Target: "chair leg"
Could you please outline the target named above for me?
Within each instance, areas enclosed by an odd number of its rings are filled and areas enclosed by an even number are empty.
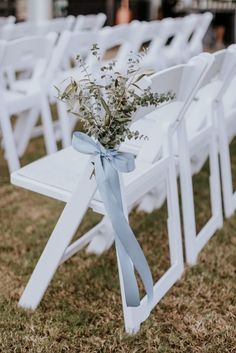
[[[64,253],[72,239],[88,207],[88,205],[96,190],[96,183],[94,178],[89,179],[93,169],[92,165],[89,165],[78,184],[78,187],[73,194],[70,200],[66,205],[55,227],[43,252],[19,301],[19,306],[26,308],[35,309],[40,302],[44,294],[60,263]]]
[[[179,277],[182,275],[184,268],[183,250],[182,243],[181,232],[180,215],[178,193],[177,180],[177,176],[175,162],[173,155],[172,157],[171,155],[168,173],[167,186],[167,190],[168,222],[168,237],[170,253],[171,265],[178,264],[179,273]]]
[[[219,166],[218,148],[217,143],[217,136],[216,138],[215,130],[213,130],[213,131],[210,138],[209,145],[210,151],[209,151],[210,173],[210,196],[211,200],[212,218],[213,218],[217,219],[218,229],[222,228],[223,224],[222,204],[221,193],[220,173]]]
[[[14,133],[17,141],[17,147],[18,155],[21,156],[24,154],[27,147],[31,138],[33,129],[35,126],[37,122],[39,115],[39,111],[38,107],[36,108],[32,108],[30,111],[22,113],[17,119],[16,125]]]
[[[52,119],[50,109],[49,103],[47,97],[43,95],[41,95],[41,114],[43,126],[45,143],[47,152],[49,154],[51,154],[57,151],[56,139],[54,134],[53,127]]]
[[[107,216],[106,218],[106,215],[103,219],[103,225],[99,231],[92,239],[86,250],[88,254],[89,253],[93,253],[97,255],[99,255],[110,248],[112,245],[114,241],[114,236],[113,232],[114,232],[111,224]]]
[[[197,260],[197,256],[194,245],[196,234],[196,228],[194,208],[193,191],[192,179],[191,174],[191,166],[189,152],[187,148],[187,140],[185,127],[183,123],[182,123],[178,131],[179,151],[180,180],[181,192],[182,205],[183,213],[183,220],[185,241],[186,255],[187,263],[191,265],[196,264]]]
[[[230,155],[228,138],[227,133],[227,129],[225,125],[223,108],[221,104],[218,104],[218,107],[216,111],[217,116],[219,141],[219,150],[220,162],[221,176],[222,182],[223,196],[224,212],[226,217],[229,218],[234,212],[234,206],[232,198],[233,194],[232,176],[231,167]]]
[[[71,138],[72,132],[70,120],[70,115],[69,117],[64,103],[59,101],[57,104],[58,114],[60,123],[62,138],[62,144],[63,148],[65,148],[71,145]]]
[[[0,112],[0,122],[2,131],[5,150],[8,164],[10,172],[12,172],[20,168],[20,164],[16,148],[16,146],[14,138],[13,131],[10,119],[11,119],[10,115],[8,114],[7,110],[2,107],[1,111]]]
[[[138,316],[134,316],[137,308],[135,307],[128,307],[126,302],[126,298],[124,288],[124,283],[120,262],[118,249],[120,245],[119,239],[117,239],[116,244],[116,252],[118,268],[119,277],[120,289],[121,293],[122,305],[124,320],[125,329],[128,334],[134,334],[138,332],[140,328],[141,321]],[[123,211],[125,216],[128,221],[128,208],[125,196],[124,188],[124,184],[122,175],[119,176],[120,180],[121,192],[122,197],[122,201]]]

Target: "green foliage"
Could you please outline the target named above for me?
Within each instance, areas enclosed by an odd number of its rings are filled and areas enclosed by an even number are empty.
[[[130,55],[127,62],[127,68],[124,74],[116,71],[116,66],[114,61],[108,63],[103,65],[100,60],[99,49],[95,43],[91,49],[98,68],[98,75],[95,77],[91,74],[88,67],[83,59],[78,54],[77,59],[81,75],[81,79],[77,80],[70,78],[66,88],[62,90],[58,89],[58,98],[66,103],[69,112],[76,116],[82,122],[84,131],[90,136],[92,136],[102,144],[106,148],[112,149],[116,148],[126,139],[139,138],[139,132],[130,130],[130,125],[134,114],[140,107],[151,106],[157,106],[162,103],[167,102],[174,98],[174,94],[170,92],[160,94],[152,92],[150,87],[142,88],[145,77],[148,75],[140,70],[140,61],[143,55]]]

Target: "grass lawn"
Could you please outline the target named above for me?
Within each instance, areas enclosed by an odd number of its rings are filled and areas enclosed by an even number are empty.
[[[0,155],[0,352],[7,353],[47,353],[77,352],[86,353],[178,353],[217,353],[236,352],[236,215],[225,221],[223,229],[219,230],[200,254],[198,264],[191,268],[187,267],[183,276],[151,313],[150,318],[142,325],[139,334],[129,337],[124,331],[116,261],[114,247],[99,257],[81,252],[73,257],[59,269],[36,312],[26,311],[18,308],[17,303],[21,294],[63,207],[62,203],[9,185],[7,167],[2,155]],[[132,212],[130,219],[132,227],[146,253],[156,280],[169,265],[166,226],[166,206],[150,214]],[[200,174],[194,177],[194,185],[198,226],[204,223],[209,212],[208,171],[207,166]],[[36,139],[31,143],[23,160],[24,164],[44,154],[42,139]],[[78,231],[78,235],[99,221],[99,216],[88,212],[86,218]],[[236,143],[233,143],[232,150],[233,169],[236,169]]]

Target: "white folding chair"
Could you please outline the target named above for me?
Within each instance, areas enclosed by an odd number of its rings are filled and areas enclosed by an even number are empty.
[[[224,213],[226,217],[230,217],[234,213],[236,206],[236,197],[233,191],[231,166],[230,159],[229,144],[231,140],[236,134],[235,113],[236,115],[234,92],[236,85],[236,46],[232,45],[226,50],[222,50],[215,53],[215,61],[210,71],[205,79],[203,86],[197,95],[194,103],[191,108],[187,113],[190,117],[187,121],[186,129],[189,143],[191,148],[191,167],[192,173],[198,172],[208,157],[208,151],[199,147],[203,147],[201,142],[196,143],[195,138],[196,134],[204,133],[204,129],[206,129],[209,124],[215,128],[217,133],[222,185],[222,192],[224,208]],[[219,203],[218,198],[215,198],[215,207],[216,211]],[[221,224],[220,220],[221,216],[218,216],[219,224]],[[213,171],[212,174],[216,172],[212,166]]]
[[[92,167],[90,163],[90,158],[75,151],[70,147],[53,155],[45,157],[13,173],[10,178],[14,184],[66,202],[66,205],[41,257],[19,302],[22,307],[35,309],[39,303],[53,276],[59,265],[65,261],[90,242],[104,224],[101,223],[72,244],[69,245],[88,207],[104,215],[104,206],[99,196],[96,192],[96,185],[95,178],[91,177]],[[170,252],[171,266],[159,280],[154,284],[154,296],[153,307],[157,304],[172,285],[176,282],[183,272],[183,261],[181,241],[177,185],[175,162],[172,149],[171,136],[185,109],[186,100],[182,100],[182,92],[186,86],[186,80],[189,80],[189,71],[194,78],[192,83],[197,84],[209,65],[209,55],[198,57],[194,63],[173,68],[157,74],[151,80],[157,92],[176,89],[177,100],[159,108],[164,114],[169,109],[174,116],[172,120],[160,130],[160,126],[153,120],[147,122],[152,124],[153,134],[141,149],[136,159],[136,167],[135,171],[125,176],[123,190],[124,209],[131,209],[138,199],[156,185],[159,180],[166,180],[168,211],[168,235]],[[126,332],[136,332],[141,324],[147,317],[149,312],[146,295],[142,300],[139,307],[127,307],[121,271],[119,273]],[[151,111],[153,107],[141,109],[136,116],[136,120]],[[152,138],[159,133],[160,141]],[[105,216],[105,227],[109,224]],[[107,232],[112,231],[108,226]],[[187,97],[191,100],[191,94]],[[179,114],[175,115],[177,109]]]
[[[107,18],[105,14],[103,13],[98,13],[100,14],[92,15],[94,14],[88,15],[81,15],[77,16],[74,27],[74,29],[73,29],[75,32],[79,30],[98,30],[103,27],[104,24]]]
[[[223,224],[221,198],[221,194],[219,168],[218,154],[217,131],[214,119],[214,103],[217,98],[223,83],[217,80],[226,53],[220,53],[215,56],[214,62],[205,79],[202,83],[201,87],[192,105],[186,113],[186,118],[179,127],[177,132],[178,138],[178,148],[180,173],[181,195],[183,210],[184,231],[185,237],[186,261],[191,265],[195,264],[199,253],[209,240]],[[191,175],[195,169],[193,166],[195,158],[197,161],[197,172],[201,169],[207,158],[209,158],[209,171],[211,216],[202,228],[197,233],[196,226],[196,221],[193,192],[192,179]]]
[[[57,150],[52,125],[50,112],[46,96],[43,91],[41,85],[42,76],[48,63],[56,37],[52,34],[46,37],[32,37],[8,42],[2,41],[0,43],[1,61],[0,59],[1,75],[1,95],[2,99],[0,109],[0,124],[3,136],[4,148],[10,171],[17,170],[20,166],[19,157],[24,153],[26,141],[28,142],[32,126],[35,122],[34,118],[40,111],[42,119],[47,153],[52,153]],[[16,87],[12,89],[11,85],[17,84],[14,75],[27,68],[31,71],[31,77],[27,80],[27,89],[22,91]],[[13,115],[18,116],[14,130],[10,120]],[[4,78],[4,73],[8,74],[8,86],[7,88]]]
[[[195,101],[189,100],[185,107],[185,112],[186,116],[179,126],[177,132],[174,136],[174,148],[176,156],[179,155],[178,161],[181,185],[181,194],[183,207],[184,227],[186,251],[186,256],[188,264],[195,264],[197,259],[197,255],[217,229],[222,226],[222,217],[221,198],[216,131],[215,126],[210,116],[209,117],[211,104],[199,104],[195,97]],[[211,205],[212,211],[211,216],[202,229],[197,232],[196,227],[195,207],[193,198],[192,175],[200,170],[208,157],[210,160],[210,183]],[[211,85],[209,89],[209,81],[215,77],[215,68],[220,65],[217,61],[207,75],[207,79],[201,82],[195,83],[193,73],[189,74],[195,84],[191,86],[189,80],[185,88],[181,92],[181,99],[187,99],[191,93],[193,98],[199,91],[199,87],[202,97],[206,96],[206,92],[213,94],[217,91]],[[153,209],[161,207],[166,198],[166,192],[163,183],[158,183],[155,188],[148,193],[138,202],[139,210],[151,212]],[[168,116],[172,117],[174,114],[178,114],[178,109],[171,114],[167,113],[162,115],[162,111],[160,110],[139,121],[134,128],[142,132],[143,135],[149,135],[153,128],[148,125],[146,121],[155,119],[160,126],[168,121]],[[122,149],[135,153],[142,146],[143,142],[131,141],[122,146]],[[96,246],[90,245],[91,250],[96,252]],[[159,136],[153,135],[154,142]],[[194,57],[189,63],[196,61]],[[209,58],[210,62],[214,59]],[[202,54],[203,56],[210,54]]]
[[[212,106],[214,99],[217,95],[219,84],[212,82],[215,78],[221,68],[222,62],[218,56],[204,80],[198,87],[198,91],[193,101],[185,113],[185,118],[178,127],[176,136],[174,135],[174,146],[176,157],[178,154],[178,161],[180,177],[185,241],[186,257],[187,262],[192,265],[196,263],[198,254],[208,241],[218,229],[222,227],[222,211],[218,157],[217,134],[216,127],[212,115]],[[210,188],[211,216],[202,228],[198,232],[196,228],[196,220],[192,180],[192,174],[199,172],[208,157],[209,157],[210,177]],[[146,208],[151,210],[156,207],[161,205],[165,199],[165,195],[162,190],[157,188],[156,192],[152,192],[148,197],[144,206],[141,203],[141,208]],[[188,84],[185,89],[189,89]],[[153,118],[160,118],[158,116]]]

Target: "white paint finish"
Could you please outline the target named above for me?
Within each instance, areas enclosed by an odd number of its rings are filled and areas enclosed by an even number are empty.
[[[27,19],[28,21],[37,22],[47,20],[52,18],[52,11],[53,7],[52,0],[27,0]]]

